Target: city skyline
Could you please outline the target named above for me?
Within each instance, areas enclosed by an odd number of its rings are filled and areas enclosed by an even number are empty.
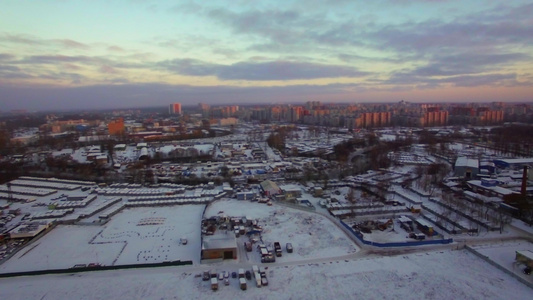
[[[533,5],[527,1],[415,1],[325,1],[255,2],[241,1],[185,2],[132,0],[111,2],[55,1],[30,2],[26,1],[4,2],[0,17],[0,92],[2,110],[19,109],[40,110],[144,107],[179,102],[186,106],[202,102],[211,104],[272,103],[315,101],[332,102],[393,102],[403,100],[417,102],[488,102],[492,101],[515,102],[530,101],[533,90]]]

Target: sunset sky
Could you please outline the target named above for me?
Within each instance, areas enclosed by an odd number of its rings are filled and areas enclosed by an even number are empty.
[[[0,0],[0,110],[22,109],[35,110],[119,108],[157,106],[178,102],[188,105],[200,102],[214,104],[273,103],[293,103],[307,101],[340,102],[396,102],[402,100],[417,102],[451,101],[456,102],[500,101],[515,102],[533,101],[533,1],[461,0],[390,0],[356,1],[351,0],[261,1],[150,1],[146,0],[114,1],[48,1]]]

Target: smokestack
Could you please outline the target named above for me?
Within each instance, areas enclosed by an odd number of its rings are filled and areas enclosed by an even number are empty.
[[[522,183],[521,188],[521,192],[522,196],[526,197],[526,192],[528,173],[528,167],[524,165],[523,170]]]

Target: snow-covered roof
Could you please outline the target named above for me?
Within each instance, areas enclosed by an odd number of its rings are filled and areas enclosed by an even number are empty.
[[[465,157],[458,157],[455,164],[455,167],[465,167],[478,168],[479,166],[479,161],[476,159],[472,159]]]
[[[515,164],[529,164],[533,163],[533,158],[519,158],[517,159],[498,159],[497,161],[503,162],[510,165]]]
[[[237,246],[236,239],[234,235],[230,234],[231,235],[222,235],[204,236],[203,238],[203,242],[202,249],[221,249],[236,248]]]

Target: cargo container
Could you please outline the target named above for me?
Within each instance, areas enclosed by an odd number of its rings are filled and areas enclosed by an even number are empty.
[[[262,285],[261,277],[259,273],[257,272],[255,273],[254,274],[254,275],[256,282],[257,287],[261,287]]]

